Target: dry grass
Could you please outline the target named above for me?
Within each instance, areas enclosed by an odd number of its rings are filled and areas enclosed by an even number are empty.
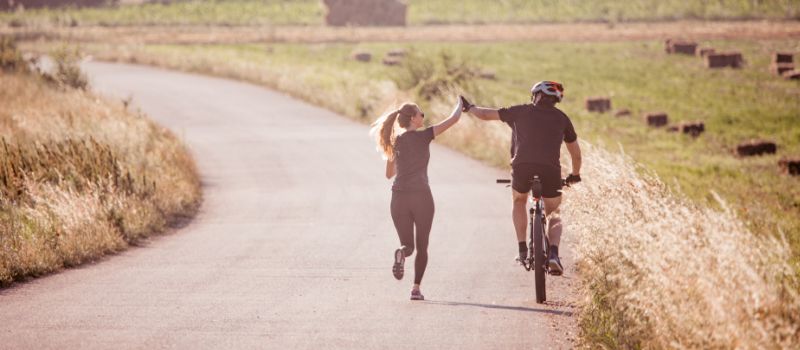
[[[700,349],[733,348],[753,349],[796,348],[800,345],[800,302],[797,277],[788,262],[791,253],[788,244],[778,239],[753,235],[730,210],[716,211],[692,205],[689,201],[673,194],[655,177],[640,174],[634,162],[622,154],[614,154],[583,143],[585,166],[581,172],[586,181],[570,190],[564,212],[570,234],[575,236],[577,259],[584,285],[585,303],[581,313],[582,339],[590,347],[621,348],[696,348]]]
[[[58,88],[33,74],[8,73],[0,75],[0,159],[0,285],[79,264],[122,249],[142,238],[162,231],[182,218],[193,215],[200,201],[199,181],[194,162],[187,150],[173,134],[150,121],[145,116],[127,110],[122,104],[109,103],[83,90],[68,88]]]
[[[161,26],[105,27],[101,26],[79,27],[0,27],[0,34],[12,35],[20,39],[40,39],[119,44],[147,43],[172,44],[227,44],[285,42],[300,43],[361,42],[429,42],[559,41],[564,42],[587,41],[620,41],[661,39],[676,37],[698,40],[733,39],[776,39],[800,37],[800,21],[754,21],[722,22],[678,21],[658,23],[624,23],[612,25],[602,23],[493,25],[470,26],[466,25],[446,25],[399,28],[393,27],[339,27],[293,26],[263,27],[189,26],[183,27]]]

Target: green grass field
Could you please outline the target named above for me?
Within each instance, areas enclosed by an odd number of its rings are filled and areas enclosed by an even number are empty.
[[[476,67],[496,72],[495,80],[474,80],[466,92],[480,105],[502,106],[528,102],[528,90],[533,81],[548,79],[562,81],[566,88],[566,98],[561,107],[574,120],[580,136],[612,150],[621,149],[656,173],[669,185],[696,201],[714,206],[718,205],[712,193],[718,193],[744,218],[755,232],[779,236],[782,231],[791,243],[796,257],[800,256],[800,178],[779,174],[777,162],[781,156],[800,156],[800,83],[771,76],[767,70],[770,53],[774,50],[800,52],[800,43],[792,40],[773,41],[723,41],[702,43],[721,49],[741,49],[747,62],[743,69],[708,70],[698,57],[664,54],[661,42],[585,43],[426,44],[400,45],[429,58],[443,51]],[[232,77],[270,86],[364,121],[371,121],[398,94],[392,82],[402,68],[382,66],[380,57],[398,44],[372,43],[356,45],[346,44],[202,45],[152,45],[110,50],[101,46],[85,47],[99,56]],[[669,113],[670,122],[697,120],[705,122],[707,131],[698,138],[646,127],[641,115],[649,110]],[[507,150],[502,142],[486,143],[467,136],[453,143],[455,147],[475,157],[499,166],[506,165]],[[778,154],[745,159],[734,157],[733,150],[737,144],[751,138],[767,138],[778,142]],[[601,95],[612,96],[612,108],[629,108],[633,115],[625,117],[585,112],[583,105],[584,97]],[[354,50],[367,50],[379,58],[368,63],[356,62],[349,57]],[[434,109],[436,103],[419,100],[425,109]]]
[[[586,21],[626,21],[692,19],[796,19],[800,17],[800,3],[792,0],[719,0],[715,1],[637,0],[623,2],[608,0],[503,0],[490,3],[476,0],[459,1],[455,0],[409,0],[408,25],[443,24],[528,23]],[[92,25],[122,26],[129,25],[319,25],[323,23],[324,8],[319,0],[297,0],[289,1],[267,0],[207,0],[203,1],[178,1],[168,4],[152,3],[140,5],[123,5],[115,7],[74,9],[67,8],[53,9],[32,9],[20,12],[0,13],[0,23],[13,26],[69,26]]]

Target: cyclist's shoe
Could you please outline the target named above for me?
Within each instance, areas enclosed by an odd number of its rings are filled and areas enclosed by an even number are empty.
[[[519,254],[515,257],[515,261],[520,264],[524,264],[527,260],[527,251],[523,252],[519,252]]]
[[[394,254],[394,263],[392,268],[392,272],[394,276],[397,280],[402,280],[404,273],[404,267],[405,255],[402,247],[396,250]]]
[[[420,301],[424,300],[424,296],[421,294],[420,290],[412,289],[411,293],[410,300],[420,300]]]
[[[563,273],[563,267],[558,256],[552,255],[551,255],[548,261],[548,265],[549,271],[550,274],[556,276],[561,276]]]

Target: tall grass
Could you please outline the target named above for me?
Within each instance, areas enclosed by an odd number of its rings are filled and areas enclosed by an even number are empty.
[[[127,110],[122,103],[109,103],[82,89],[58,88],[32,73],[0,74],[0,217],[0,286],[98,258],[105,254],[121,250],[143,238],[162,231],[195,213],[200,200],[199,180],[193,159],[179,140],[167,130],[151,122],[142,114]]]
[[[583,143],[584,159],[588,160],[581,174],[588,180],[570,189],[563,210],[569,234],[576,237],[580,277],[584,284],[584,303],[581,313],[582,340],[591,347],[634,349],[641,348],[731,349],[788,349],[800,346],[800,286],[795,272],[788,262],[791,252],[787,242],[779,237],[754,236],[723,202],[721,211],[704,208],[673,194],[656,177],[641,173],[632,160],[623,154],[614,154]]]
[[[408,25],[446,24],[545,23],[557,22],[598,21],[606,22],[693,19],[797,19],[800,14],[800,4],[791,0],[705,0],[691,1],[669,0],[662,1],[650,0],[615,1],[611,0],[576,0],[562,1],[540,0],[507,0],[492,2],[477,0],[410,0],[408,10]],[[88,25],[115,26],[146,25],[246,25],[250,26],[301,25],[320,25],[324,23],[324,8],[321,1],[315,0],[191,0],[187,1],[155,2],[136,5],[124,5],[109,7],[83,8],[32,9],[21,11],[0,13],[0,22],[19,27],[64,26],[70,27]]]

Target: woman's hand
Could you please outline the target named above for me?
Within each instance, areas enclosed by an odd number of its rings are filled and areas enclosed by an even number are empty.
[[[462,105],[462,112],[468,113],[470,109],[471,108],[475,106],[469,102],[463,95],[459,95],[459,99]]]

